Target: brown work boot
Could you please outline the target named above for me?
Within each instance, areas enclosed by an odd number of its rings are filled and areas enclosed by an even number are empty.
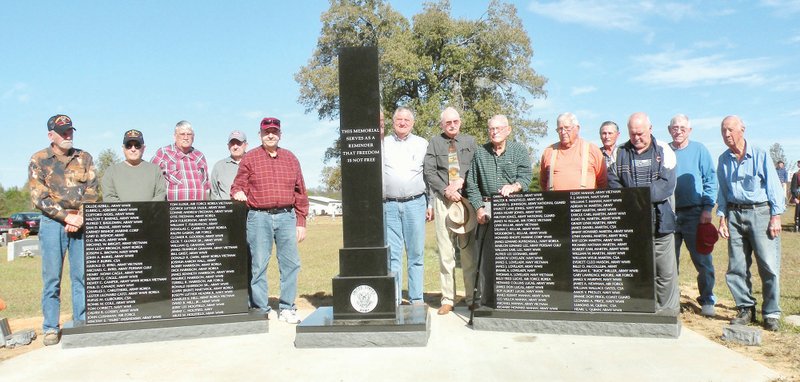
[[[453,310],[453,305],[449,304],[444,304],[439,308],[438,313],[438,315],[445,315],[449,313]]]

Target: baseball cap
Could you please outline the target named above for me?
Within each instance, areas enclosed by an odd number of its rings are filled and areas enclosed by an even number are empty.
[[[702,223],[698,225],[696,237],[696,247],[698,252],[702,254],[708,255],[713,251],[714,245],[718,240],[718,233],[716,228],[713,224],[709,223]]]
[[[47,123],[48,131],[54,131],[59,134],[63,134],[70,129],[76,130],[75,129],[72,124],[71,118],[65,115],[58,114],[49,118]]]
[[[237,140],[241,142],[246,142],[247,140],[245,133],[242,132],[238,130],[234,130],[229,134],[228,141],[229,142],[232,140]]]
[[[143,146],[144,142],[143,135],[139,130],[132,129],[127,131],[124,135],[123,140],[123,145],[127,144],[128,142],[133,141],[138,143]]]
[[[260,126],[261,130],[265,130],[270,128],[274,128],[279,130],[280,132],[280,120],[276,118],[271,117],[267,117],[263,119],[262,120]]]

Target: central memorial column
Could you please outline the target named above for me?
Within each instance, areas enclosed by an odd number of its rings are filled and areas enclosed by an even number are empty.
[[[430,331],[428,311],[426,305],[396,306],[394,274],[389,272],[389,252],[385,239],[383,208],[382,159],[382,139],[379,126],[380,101],[378,75],[378,53],[375,47],[354,48],[342,48],[339,53],[340,127],[341,170],[342,175],[343,237],[344,248],[339,250],[339,275],[332,279],[333,307],[321,307],[298,325],[295,347],[365,347],[388,346],[426,346]]]

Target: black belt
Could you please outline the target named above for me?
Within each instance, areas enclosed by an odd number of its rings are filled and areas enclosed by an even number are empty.
[[[251,210],[269,213],[270,214],[276,214],[290,212],[292,211],[293,207],[289,206],[291,207],[286,207],[264,208],[251,208]]]
[[[407,197],[393,198],[384,198],[384,201],[397,202],[407,202],[421,197],[425,195],[424,193],[420,193],[420,194],[412,196]]]
[[[767,202],[760,202],[762,203],[748,204],[744,204],[728,203],[727,206],[728,210],[739,210],[754,209],[760,207],[768,206],[770,204]]]

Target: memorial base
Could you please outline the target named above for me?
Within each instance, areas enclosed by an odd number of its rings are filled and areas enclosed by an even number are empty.
[[[106,324],[83,325],[75,325],[72,321],[63,326],[61,342],[63,348],[73,348],[161,341],[179,340],[212,337],[268,333],[270,328],[265,314],[247,313],[220,316],[187,318]]]
[[[680,335],[681,327],[680,321],[677,315],[665,315],[650,313],[591,313],[569,312],[545,312],[494,310],[485,306],[475,311],[473,322],[473,330],[536,333],[605,336],[675,338]]]
[[[371,347],[426,347],[430,333],[430,317],[427,305],[405,305],[397,307],[396,319],[363,320],[334,320],[332,307],[321,307],[301,322],[296,329],[295,346],[299,348]]]

